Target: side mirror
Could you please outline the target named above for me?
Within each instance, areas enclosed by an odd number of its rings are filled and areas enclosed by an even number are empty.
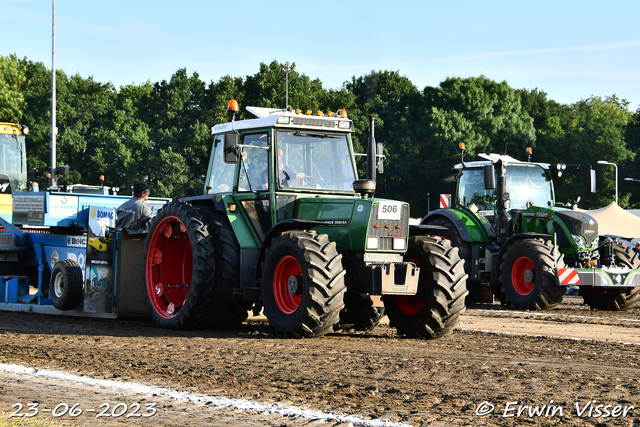
[[[491,165],[486,165],[483,167],[484,177],[484,186],[486,190],[493,190],[496,188],[495,177],[495,169],[493,164],[489,164]]]
[[[377,143],[377,147],[376,151],[377,155],[377,172],[380,173],[384,173],[384,160],[385,158],[383,148],[383,144],[381,143]]]
[[[224,136],[224,163],[234,164],[238,162],[238,152],[237,147],[239,142],[239,138],[238,134],[234,133],[229,133]]]

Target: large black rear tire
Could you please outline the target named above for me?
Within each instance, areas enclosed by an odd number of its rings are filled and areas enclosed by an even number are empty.
[[[334,242],[330,242],[326,234],[318,234],[314,231],[287,231],[274,238],[267,250],[262,268],[261,289],[264,312],[276,334],[286,337],[304,338],[320,336],[332,331],[339,320],[340,311],[344,308],[343,296],[346,289],[344,279],[345,272]]]
[[[562,301],[566,288],[557,285],[553,269],[555,252],[553,245],[550,240],[527,238],[515,242],[508,247],[501,266],[501,275],[502,291],[506,303],[519,310],[545,310],[553,308]],[[562,268],[564,264],[563,256],[559,256],[558,267]]]
[[[464,270],[470,276],[467,280],[467,286],[468,294],[464,301],[467,306],[475,303],[484,302],[484,297],[481,295],[485,287],[478,281],[474,281],[471,275],[472,258],[471,251],[471,243],[463,240],[457,228],[451,220],[441,217],[430,220],[424,224],[441,226],[447,228],[440,233],[436,232],[433,233],[451,241],[452,246],[458,248],[458,255],[464,262]]]
[[[637,303],[640,298],[640,288],[596,288],[581,286],[579,293],[583,297],[585,304],[589,305],[592,309],[612,311],[624,311],[630,309]],[[614,253],[617,266],[627,268],[636,269],[640,269],[640,260],[639,256],[631,247],[615,242],[614,243]]]
[[[460,314],[465,310],[464,300],[467,294],[466,283],[467,276],[464,270],[464,261],[460,259],[457,248],[451,246],[450,241],[440,237],[430,236],[417,236],[409,239],[408,249],[404,259],[417,264],[420,268],[420,278],[417,295],[412,296],[386,295],[382,297],[385,307],[385,311],[390,321],[390,325],[396,328],[399,334],[417,338],[430,339],[443,337],[450,334],[455,326],[459,321]]]
[[[217,328],[235,328],[247,319],[248,313],[254,301],[233,299],[233,287],[239,287],[240,279],[240,247],[228,221],[224,216],[218,213],[208,213],[206,217],[209,232],[212,237],[213,254],[215,265],[212,306],[208,314],[208,325]]]

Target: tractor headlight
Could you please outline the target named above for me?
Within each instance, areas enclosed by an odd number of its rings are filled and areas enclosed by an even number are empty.
[[[394,238],[393,241],[393,249],[396,250],[405,250],[405,239],[403,238]]]
[[[584,240],[581,236],[577,235],[572,235],[574,241],[578,247],[582,249],[586,249],[586,244]]]
[[[378,238],[374,238],[367,238],[367,249],[378,249]]]

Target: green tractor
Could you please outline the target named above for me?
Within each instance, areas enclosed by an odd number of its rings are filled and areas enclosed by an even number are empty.
[[[462,162],[455,166],[457,186],[454,208],[431,211],[420,223],[441,226],[448,230],[441,235],[451,240],[464,260],[468,278],[469,295],[467,303],[478,297],[487,285],[501,303],[522,310],[548,310],[560,303],[568,287],[577,286],[586,304],[597,310],[627,310],[638,301],[640,294],[640,260],[632,248],[616,236],[599,236],[597,222],[585,212],[556,205],[553,186],[553,175],[560,176],[566,165],[554,165],[519,161],[507,155],[479,154],[483,161],[464,162],[464,145],[461,144]]]
[[[400,334],[422,338],[437,338],[449,334],[458,321],[467,291],[463,262],[448,240],[439,237],[441,227],[409,226],[409,207],[407,203],[374,198],[376,171],[382,172],[381,144],[375,144],[372,117],[367,153],[367,179],[357,180],[352,138],[353,124],[344,110],[333,113],[310,115],[289,109],[246,108],[257,118],[236,121],[237,102],[228,103],[232,121],[212,127],[213,145],[203,194],[178,200],[165,206],[152,221],[145,244],[145,299],[154,322],[162,328],[235,327],[248,318],[249,309],[257,314],[262,311],[277,335],[297,338],[320,336],[335,330],[353,328],[370,331],[386,315]]]

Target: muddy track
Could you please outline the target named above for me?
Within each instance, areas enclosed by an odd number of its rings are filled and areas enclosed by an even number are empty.
[[[414,425],[601,425],[640,425],[640,345],[623,338],[639,335],[640,309],[617,313],[591,311],[580,304],[580,299],[568,299],[557,309],[545,313],[508,312],[495,305],[473,306],[464,314],[459,328],[450,337],[429,341],[401,338],[385,324],[368,333],[337,332],[318,339],[290,340],[273,337],[263,321],[250,321],[233,331],[167,331],[156,328],[145,321],[118,321],[60,317],[23,313],[0,313],[0,363],[24,365],[41,369],[62,370],[86,377],[133,381],[178,390],[262,402],[270,402]],[[287,418],[248,418],[227,424],[227,412],[207,412],[202,409],[164,402],[154,420],[157,425],[318,425],[315,421]],[[23,399],[61,399],[54,394],[58,386],[28,388],[29,381],[4,381],[0,386],[2,410],[10,412],[11,404]],[[138,420],[101,420],[93,425],[137,425]],[[494,410],[486,416],[477,415],[492,405]],[[623,335],[615,337],[609,328]]]

